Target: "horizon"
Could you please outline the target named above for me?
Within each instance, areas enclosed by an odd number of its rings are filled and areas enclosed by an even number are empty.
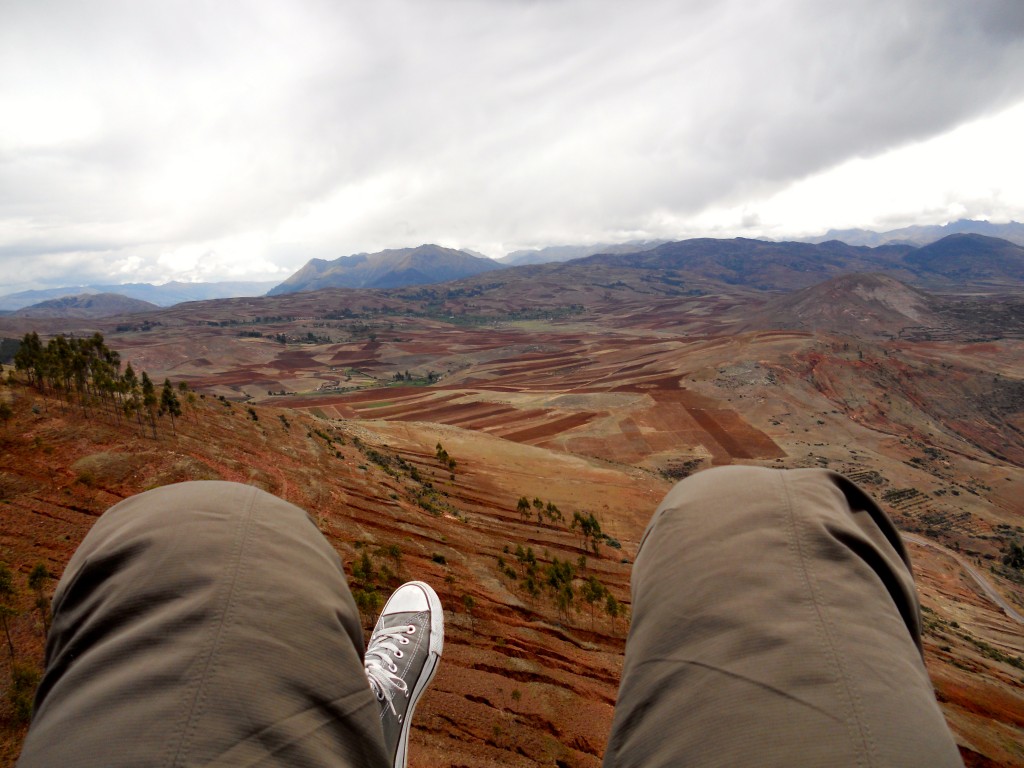
[[[128,286],[147,286],[159,288],[174,284],[187,285],[209,285],[221,283],[244,283],[265,284],[273,287],[287,280],[290,275],[277,279],[265,280],[237,278],[204,280],[200,279],[181,279],[177,277],[161,282],[147,282],[134,280],[106,283],[98,282],[87,284],[70,285],[54,283],[23,288],[17,290],[0,293],[0,298],[12,298],[25,294],[58,290],[65,291],[80,289],[113,288]],[[473,252],[472,249],[455,249],[474,256],[486,258],[496,261],[518,252],[538,252],[548,249],[583,247],[589,247],[593,245],[604,245],[611,246],[644,241],[636,240],[619,243],[562,243],[515,251],[509,251],[501,256],[495,257]],[[1014,219],[1004,222],[994,222],[980,218],[978,219],[949,221],[934,225],[909,225],[945,227],[954,224],[971,223],[981,223],[997,225],[1018,224]],[[859,231],[883,234],[889,233],[856,228],[849,230],[839,230],[832,228],[824,232],[807,237],[815,239],[823,238],[831,234],[840,234],[844,231]],[[747,239],[762,240],[766,242],[801,242],[801,240],[777,240],[765,237],[737,237],[712,237],[708,239]],[[415,245],[397,246],[391,250],[410,250],[426,245],[437,245],[433,243],[422,243]],[[364,251],[345,255],[324,260],[330,262],[343,258],[373,254]],[[682,238],[678,240],[664,240],[664,242],[681,242],[692,239],[702,239],[701,235],[693,238]],[[69,292],[57,298],[74,295]],[[511,263],[509,267],[520,266]]]
[[[994,0],[966,5],[950,0],[893,5],[879,0],[858,0],[823,12],[800,0],[786,0],[763,8],[732,0],[708,8],[666,0],[536,3],[390,0],[378,5],[257,2],[245,13],[193,1],[177,4],[49,1],[0,9],[0,97],[7,116],[0,130],[0,258],[10,294],[33,286],[283,280],[310,260],[429,243],[498,257],[511,252],[552,246],[698,237],[797,239],[855,227],[880,231],[966,219],[1024,221],[1024,158],[1017,147],[1024,124],[1024,5]]]
[[[266,280],[239,278],[217,279],[183,279],[175,277],[162,282],[148,282],[128,279],[122,282],[97,282],[86,284],[70,285],[53,282],[0,293],[0,299],[18,297],[25,294],[53,291],[70,291],[81,289],[94,292],[98,288],[112,288],[132,286],[145,286],[160,288],[175,284],[189,286],[240,283],[262,284],[274,287],[282,283],[296,272],[284,277]],[[811,239],[822,242],[826,236],[846,232],[861,232],[881,235],[890,234],[893,230],[882,232],[860,228],[841,230],[831,228],[826,231],[799,239],[788,240],[763,237],[745,237],[741,235],[732,237],[699,236],[682,238],[678,240],[664,239],[662,243],[681,242],[693,239],[748,239],[779,243],[790,242],[806,242]],[[471,249],[457,249],[469,255],[498,261],[514,253],[539,252],[549,249],[587,247],[602,245],[611,246],[645,242],[639,239],[617,243],[561,243],[508,252],[500,256],[494,257],[475,252]],[[942,228],[952,225],[970,223],[998,225],[1021,224],[1013,219],[1003,222],[994,222],[983,218],[973,219],[960,219],[932,225],[909,225],[909,227],[935,227]],[[322,260],[329,263],[341,259],[375,254],[363,251]],[[396,246],[388,250],[410,250],[427,245],[438,245],[434,243],[421,243],[414,245]],[[53,298],[60,298],[75,295],[69,292]],[[952,233],[942,238],[962,233]],[[509,267],[521,266],[509,263]],[[261,297],[267,294],[256,294]]]

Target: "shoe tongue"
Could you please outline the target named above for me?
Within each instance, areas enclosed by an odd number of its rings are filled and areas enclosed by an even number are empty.
[[[409,612],[393,613],[389,613],[381,617],[381,626],[388,629],[400,626],[404,626],[417,621],[417,617],[423,613],[410,611]]]

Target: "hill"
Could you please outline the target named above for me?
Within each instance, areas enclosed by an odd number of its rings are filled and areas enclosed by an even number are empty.
[[[1024,248],[1004,240],[973,234],[952,234],[919,249],[910,245],[854,246],[835,240],[820,243],[776,242],[739,238],[728,240],[704,238],[667,243],[646,251],[629,254],[598,254],[572,263],[650,270],[670,270],[683,277],[751,288],[762,291],[788,291],[804,288],[847,273],[882,273],[918,287],[950,291],[967,290],[1018,289],[1024,285]]]
[[[584,259],[578,263],[649,269],[673,270],[688,277],[707,279],[730,285],[746,286],[760,290],[791,290],[806,287],[843,273],[887,271],[903,274],[901,259],[912,248],[905,246],[890,246],[875,248],[848,245],[837,241],[815,244],[796,242],[775,242],[742,238],[728,239],[699,238],[664,244],[640,253],[623,255],[598,254]]]
[[[78,295],[47,300],[24,308],[12,313],[15,317],[36,318],[99,318],[147,312],[159,309],[155,304],[114,293],[86,293]]]
[[[870,273],[841,276],[772,300],[750,317],[744,328],[804,330],[814,333],[825,332],[860,337],[899,335],[907,327],[939,327],[944,323],[936,310],[938,302],[935,298],[886,275]]]
[[[24,291],[0,296],[0,310],[16,310],[48,300],[85,294],[114,293],[164,307],[187,301],[261,295],[277,284],[272,282],[232,281],[193,283],[172,281],[161,285],[138,283],[68,287]]]
[[[977,234],[954,234],[908,253],[905,257],[906,264],[920,273],[934,273],[960,285],[1020,286],[1024,281],[1024,247],[1004,240]]]
[[[268,296],[334,287],[365,288],[389,288],[446,282],[503,268],[497,262],[461,251],[428,244],[413,248],[387,250],[372,254],[361,254],[341,257],[332,261],[314,259],[282,283],[269,291]]]

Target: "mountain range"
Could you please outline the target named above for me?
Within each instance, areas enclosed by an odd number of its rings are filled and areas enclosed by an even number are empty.
[[[187,301],[262,295],[277,283],[272,282],[230,281],[190,283],[173,281],[160,285],[145,283],[128,283],[124,284],[79,286],[23,291],[0,296],[0,311],[14,311],[53,299],[86,294],[112,293],[164,307]]]
[[[985,228],[1015,237],[1022,224],[991,225],[986,222],[957,222],[946,227],[922,227],[871,234],[873,243],[896,234],[906,235],[903,241],[890,237],[884,244],[858,245],[839,240],[780,242],[742,238],[728,239],[700,238],[672,242],[654,241],[578,246],[558,246],[530,251],[515,251],[499,261],[464,251],[429,245],[341,257],[334,260],[313,259],[282,283],[230,282],[204,283],[172,282],[158,286],[142,283],[28,291],[0,296],[0,313],[33,307],[34,316],[103,316],[147,310],[145,305],[114,305],[110,299],[86,305],[84,295],[113,294],[159,306],[206,299],[283,294],[327,288],[360,288],[385,289],[448,282],[511,268],[555,267],[564,265],[597,266],[674,272],[667,280],[695,280],[765,290],[795,290],[847,273],[882,273],[915,286],[938,291],[967,288],[990,291],[1019,285],[1024,279],[1024,247],[1010,240],[976,233],[955,232],[919,247],[908,241],[950,229]],[[51,302],[67,296],[76,296],[76,302]]]
[[[824,235],[804,239],[808,242],[820,243],[830,240],[839,240],[851,245],[878,246],[888,244],[906,244],[918,246],[924,246],[953,234],[978,234],[1003,239],[1024,246],[1024,224],[1013,221],[1003,224],[995,224],[981,220],[959,220],[942,225],[912,226],[881,232],[862,229],[830,230]]]
[[[598,254],[572,263],[677,271],[680,275],[761,290],[790,290],[803,288],[845,273],[880,272],[918,286],[936,290],[970,287],[987,290],[1019,286],[1024,277],[1024,247],[1000,239],[974,234],[956,234],[919,248],[910,245],[854,246],[835,240],[817,244],[793,242],[773,242],[740,238],[730,240],[696,239],[664,244],[643,252],[628,255]]]

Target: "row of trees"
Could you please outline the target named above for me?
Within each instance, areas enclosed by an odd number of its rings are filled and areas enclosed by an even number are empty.
[[[157,433],[156,416],[170,415],[172,431],[176,432],[176,419],[182,415],[181,396],[194,403],[194,396],[183,381],[176,390],[166,378],[159,393],[145,370],[139,376],[129,363],[122,372],[120,354],[106,346],[102,333],[83,338],[55,336],[44,346],[36,332],[25,334],[14,357],[15,369],[28,375],[29,383],[45,394],[55,394],[62,408],[76,404],[87,417],[91,407],[107,408],[117,419],[134,417],[142,430],[145,416],[155,438]]]
[[[536,497],[531,501],[525,496],[521,496],[517,503],[517,511],[525,522],[530,520],[533,514],[536,513],[538,526],[544,522],[545,516],[550,523],[560,522],[564,522],[564,517],[558,507],[549,501],[545,504],[540,498]]]
[[[438,461],[452,473],[452,479],[454,479],[454,473],[457,463],[455,459],[451,457],[439,441],[435,448],[435,456]]]
[[[596,555],[600,555],[600,545],[604,543],[614,548],[619,548],[619,542],[603,532],[596,516],[592,513],[574,511],[569,529],[577,533],[580,538],[581,547],[590,550]],[[538,526],[546,521],[552,524],[565,523],[565,517],[559,508],[550,501],[545,502],[536,496],[532,501],[525,496],[521,496],[518,500],[516,510],[525,523],[530,521],[535,513]]]
[[[513,590],[521,590],[532,600],[546,595],[552,602],[561,620],[569,620],[572,610],[578,610],[580,599],[590,607],[592,629],[598,607],[602,608],[608,617],[614,630],[615,622],[624,612],[622,605],[594,574],[583,576],[587,563],[585,555],[581,555],[575,563],[555,557],[547,564],[540,564],[531,546],[524,548],[520,543],[513,552],[507,545],[502,552],[514,558],[517,568],[501,554],[497,558],[498,572],[510,581]]]

